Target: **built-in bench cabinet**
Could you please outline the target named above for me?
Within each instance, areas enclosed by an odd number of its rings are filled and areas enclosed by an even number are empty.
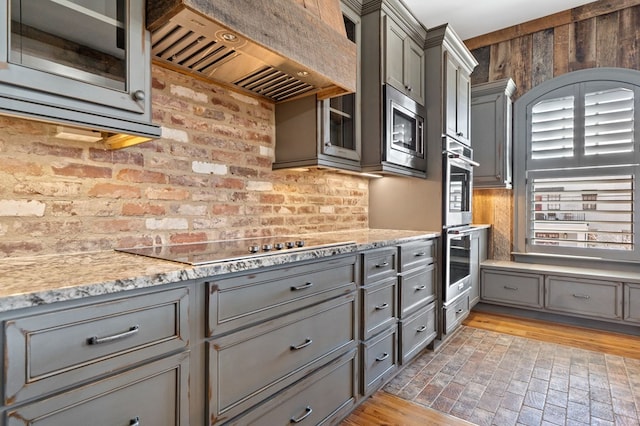
[[[499,261],[488,261],[483,263],[481,270],[481,301],[485,303],[522,308],[585,318],[623,323],[640,323],[640,283],[633,273],[585,268],[566,267]]]

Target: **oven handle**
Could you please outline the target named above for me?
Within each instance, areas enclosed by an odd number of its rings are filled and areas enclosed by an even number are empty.
[[[470,233],[475,229],[472,228],[469,228],[461,230],[453,229],[447,230],[447,234],[449,235],[460,236]]]
[[[466,163],[474,167],[477,167],[481,165],[479,163],[472,160],[457,153],[448,150],[444,150],[442,154],[447,154],[448,158],[457,159]]]

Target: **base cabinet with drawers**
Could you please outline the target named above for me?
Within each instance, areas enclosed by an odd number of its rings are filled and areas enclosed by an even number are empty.
[[[620,323],[640,323],[640,307],[636,300],[640,300],[640,283],[625,282],[625,276],[616,277],[616,271],[607,272],[595,270],[572,268],[564,268],[552,265],[545,269],[545,265],[530,265],[507,262],[508,266],[488,262],[481,267],[481,301],[485,303],[542,311],[552,313]]]
[[[189,284],[168,289],[121,294],[117,297],[100,297],[89,302],[65,302],[9,313],[2,319],[4,360],[3,391],[3,425],[64,425],[87,424],[94,418],[102,424],[119,424],[190,425],[189,377],[190,371],[190,315],[193,287]]]
[[[207,323],[205,333],[207,388],[207,424],[245,424],[268,425],[302,422],[316,424],[343,416],[354,407],[358,399],[357,378],[358,354],[357,255],[349,254],[210,278],[205,281]],[[332,389],[330,397],[324,397],[328,389]]]

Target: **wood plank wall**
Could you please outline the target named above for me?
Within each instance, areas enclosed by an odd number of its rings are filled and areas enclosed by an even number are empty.
[[[466,44],[479,63],[472,75],[472,85],[510,77],[516,82],[515,100],[534,87],[554,77],[576,70],[598,67],[616,67],[640,69],[640,0],[600,0],[582,6],[467,40]],[[492,241],[493,257],[497,259],[508,260],[512,249],[513,219],[512,214],[513,198],[511,190],[474,190],[474,223],[493,223]]]

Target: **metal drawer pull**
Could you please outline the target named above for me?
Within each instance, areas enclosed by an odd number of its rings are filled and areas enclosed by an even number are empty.
[[[299,345],[292,345],[290,346],[291,350],[298,350],[308,346],[313,342],[313,340],[309,338],[306,338],[305,342]]]
[[[414,289],[417,291],[425,290],[428,287],[425,285],[421,285],[423,286],[417,287]]]
[[[573,294],[573,297],[584,299],[590,299],[590,296],[589,295]]]
[[[422,257],[426,255],[426,252],[418,252],[420,253],[416,253],[415,256],[416,257]]]
[[[504,288],[504,289],[517,291],[518,289],[518,287],[513,287],[505,285]]]
[[[301,417],[295,418],[292,417],[290,420],[290,423],[298,423],[302,421],[309,416],[312,412],[313,411],[311,407],[309,406],[308,405],[305,409],[305,412]]]
[[[427,327],[424,325],[423,325],[415,330],[418,332],[423,332],[427,330]]]
[[[380,264],[376,264],[375,267],[378,268],[389,266],[389,262],[384,262]]]
[[[127,331],[117,334],[109,336],[104,337],[100,337],[94,336],[87,339],[87,343],[90,345],[95,345],[110,342],[128,337],[138,333],[139,329],[139,325],[134,325]]]
[[[140,418],[137,416],[130,420],[129,426],[140,426]]]
[[[456,315],[464,312],[464,310],[465,309],[462,308],[458,309],[456,312],[455,311]]]
[[[389,304],[387,303],[386,303],[379,305],[375,306],[375,309],[378,310],[383,310],[389,307]]]
[[[312,282],[308,282],[300,286],[293,286],[291,287],[291,291],[305,290],[313,286],[313,284]]]
[[[376,361],[382,361],[388,358],[389,357],[389,353],[383,353],[382,355],[376,358]]]

